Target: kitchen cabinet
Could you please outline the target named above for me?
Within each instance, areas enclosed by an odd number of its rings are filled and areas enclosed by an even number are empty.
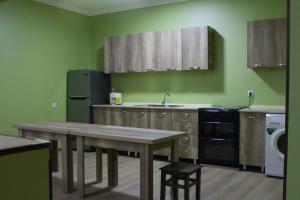
[[[150,113],[146,110],[148,109],[130,109],[130,125],[131,127],[142,128],[149,128],[150,126],[149,119],[151,118],[149,117]]]
[[[162,66],[161,71],[171,71],[182,70],[182,47],[181,34],[181,30],[179,29],[175,29],[177,30],[166,30],[161,32],[161,46]]]
[[[135,35],[118,36],[107,38],[105,42],[105,73],[118,73],[137,72],[141,72],[141,34],[133,34]]]
[[[285,67],[287,63],[286,56],[287,58],[287,22],[286,18],[279,18],[281,19],[260,20],[256,21],[248,22],[248,67],[251,68],[274,67]]]
[[[240,164],[243,165],[245,170],[247,165],[261,167],[263,171],[265,164],[265,135],[266,115],[265,113],[245,112],[240,112],[240,150]]]
[[[116,108],[108,105],[107,107],[103,106],[99,107],[94,107],[94,123],[99,124],[105,125],[126,126],[134,127],[139,128],[144,128],[164,130],[182,131],[188,133],[181,137],[180,138],[179,142],[180,148],[180,157],[185,158],[192,159],[196,161],[198,157],[198,110],[173,109],[133,108],[135,107],[129,108],[130,107],[122,108]],[[155,155],[170,156],[170,149],[162,149],[164,150],[155,151]]]
[[[161,71],[162,66],[161,45],[162,47],[161,38],[161,32],[145,32],[147,33],[142,33],[142,45],[141,49],[142,57],[142,71],[145,72],[150,72]]]
[[[182,64],[183,70],[208,70],[213,64],[213,33],[211,29],[207,26],[203,26],[205,27],[200,27],[186,28],[182,29]]]

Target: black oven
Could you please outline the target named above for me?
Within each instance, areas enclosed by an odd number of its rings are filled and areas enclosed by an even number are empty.
[[[239,163],[239,113],[238,108],[234,109],[214,108],[207,108],[205,109],[199,109],[199,140],[198,155],[200,163],[212,164],[230,166],[238,167]]]

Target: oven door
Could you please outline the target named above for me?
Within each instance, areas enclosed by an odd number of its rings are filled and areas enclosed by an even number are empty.
[[[233,140],[233,139],[235,136],[235,128],[233,123],[215,122],[200,122],[199,125],[199,133],[201,138],[213,138],[224,139]]]
[[[199,161],[200,163],[213,164],[220,165],[237,166],[238,164],[238,154],[235,142],[232,140],[225,139],[211,138],[202,139],[199,140]]]

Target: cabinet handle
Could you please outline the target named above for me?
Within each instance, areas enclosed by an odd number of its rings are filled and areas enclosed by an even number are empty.
[[[174,71],[178,70],[174,67],[169,67],[171,68],[167,68],[167,71]]]
[[[158,116],[160,118],[164,118],[165,117],[167,113],[163,112],[165,113],[159,113]]]
[[[188,125],[185,125],[184,128],[186,129],[188,129],[192,126]]]
[[[198,67],[190,67],[190,70],[200,70],[202,68]]]
[[[254,116],[248,116],[248,119],[256,119],[256,117]]]
[[[181,118],[188,119],[190,118],[190,113],[185,113],[181,115],[183,117]]]
[[[280,63],[282,64],[279,64],[279,66],[283,67],[288,65],[284,63]]]
[[[262,64],[255,64],[254,67],[262,67]]]
[[[138,111],[137,116],[140,117],[144,116],[145,112],[139,112]]]
[[[146,70],[149,72],[156,72],[157,70],[157,68],[150,68]]]

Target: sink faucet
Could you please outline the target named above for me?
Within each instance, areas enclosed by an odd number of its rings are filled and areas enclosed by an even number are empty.
[[[166,106],[167,102],[166,104],[166,101],[167,96],[170,96],[170,93],[168,92],[167,91],[164,95],[162,103],[163,106]]]

